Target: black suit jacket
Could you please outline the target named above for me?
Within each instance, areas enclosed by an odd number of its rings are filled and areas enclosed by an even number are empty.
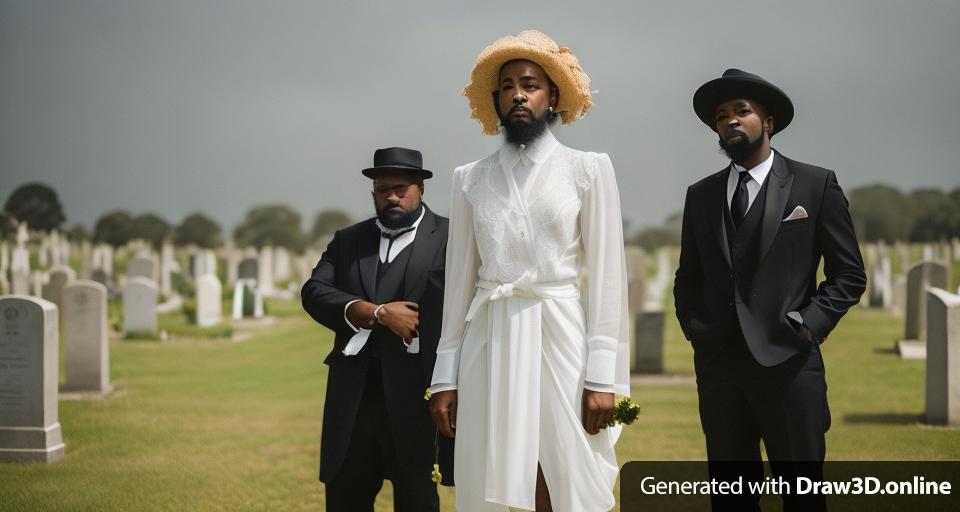
[[[381,235],[372,218],[337,232],[301,292],[303,308],[318,322],[335,333],[334,347],[324,361],[329,366],[321,444],[320,479],[328,483],[335,477],[344,460],[364,389],[371,345],[376,344],[380,359],[387,413],[400,464],[398,471],[433,463],[436,429],[430,417],[424,395],[430,384],[440,329],[430,330],[433,324],[439,325],[442,308],[442,279],[428,287],[428,277],[443,273],[449,219],[436,215],[428,207],[417,229],[405,275],[402,299],[419,304],[428,288],[430,297],[440,296],[440,309],[430,307],[420,312],[420,354],[408,354],[400,338],[379,324],[375,325],[364,349],[354,356],[345,356],[342,352],[354,332],[344,320],[344,309],[347,303],[359,299],[374,302]]]
[[[759,237],[757,261],[751,279],[733,272],[724,217],[729,166],[689,187],[684,206],[680,261],[674,287],[676,314],[686,338],[693,343],[696,361],[706,361],[716,355],[739,328],[753,356],[763,366],[774,366],[797,354],[810,351],[813,347],[786,315],[792,311],[800,312],[804,324],[818,340],[825,339],[849,307],[857,303],[865,288],[866,278],[846,199],[832,171],[788,159],[776,152],[769,176]],[[782,222],[799,205],[808,213],[808,218]],[[821,256],[824,262],[825,279],[817,288],[816,277]]]

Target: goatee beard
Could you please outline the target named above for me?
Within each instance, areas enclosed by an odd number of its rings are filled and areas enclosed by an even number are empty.
[[[376,212],[380,223],[387,228],[392,229],[401,229],[411,226],[419,217],[423,209],[422,203],[419,207],[410,212],[406,212],[398,208],[385,208]]]
[[[532,116],[530,122],[519,120],[511,121],[509,115],[505,118],[501,116],[501,124],[504,128],[504,135],[507,142],[515,145],[524,144],[528,144],[538,138],[545,132],[552,117],[553,112],[547,110],[540,116]]]
[[[731,144],[726,144],[722,137],[718,139],[720,149],[735,163],[739,164],[756,153],[762,148],[764,140],[764,136],[762,132],[755,141],[749,142],[746,135],[738,131],[742,136],[741,141]]]

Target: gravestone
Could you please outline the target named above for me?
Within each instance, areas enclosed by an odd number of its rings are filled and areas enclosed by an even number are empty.
[[[12,252],[10,273],[11,271],[11,286],[13,294],[26,295],[30,294],[30,285],[31,281],[30,274],[30,263],[28,250],[23,246],[16,246]]]
[[[948,269],[942,264],[930,261],[921,261],[912,267],[907,274],[905,322],[904,340],[897,344],[901,357],[909,359],[921,359],[925,357],[925,348],[922,336],[924,332],[926,319],[926,291],[930,288],[947,288],[949,279],[948,274]]]
[[[664,328],[665,317],[661,302],[649,301],[643,311],[635,315],[635,372],[643,374],[658,374],[663,373],[663,362]]]
[[[258,258],[247,257],[241,261],[238,268],[238,279],[251,279],[257,282],[259,274],[259,263]]]
[[[237,281],[234,290],[232,306],[232,319],[239,320],[248,317],[261,318],[264,314],[263,309],[262,294],[256,286],[255,281],[242,279]]]
[[[225,258],[226,282],[227,286],[231,286],[238,280],[238,267],[240,260],[237,251],[231,248],[226,249],[224,254]]]
[[[932,288],[927,293],[927,345],[925,419],[929,424],[960,426],[960,296],[948,292],[937,288]]]
[[[172,272],[176,264],[174,248],[171,244],[166,243],[161,247],[160,268],[160,279],[159,284],[161,293],[166,296],[172,295]]]
[[[214,274],[206,274],[199,277],[196,282],[196,315],[197,325],[201,327],[209,327],[217,325],[222,321],[222,286],[219,279]]]
[[[61,294],[64,287],[71,282],[76,279],[76,273],[71,267],[63,266],[55,266],[50,271],[47,283],[42,288],[42,298],[53,303],[62,308],[61,298]]]
[[[0,463],[52,462],[64,458],[64,448],[61,429],[58,419],[58,316],[56,306],[48,301],[26,296],[14,295],[0,298]]]
[[[66,375],[65,390],[107,392],[111,389],[109,374],[109,353],[107,311],[107,290],[105,286],[97,282],[86,280],[76,280],[64,287],[62,297],[62,309],[64,332],[64,348]]]
[[[137,256],[128,262],[127,273],[127,278],[130,279],[137,277],[144,277],[153,280],[156,267],[154,260],[152,258],[145,256]]]
[[[257,288],[263,294],[270,297],[274,290],[273,265],[273,257],[274,251],[272,247],[266,246],[261,249],[259,259],[259,264]]]
[[[290,278],[291,270],[291,265],[289,253],[284,247],[279,247],[275,249],[274,260],[274,269],[273,276],[278,281],[285,281]]]
[[[136,277],[127,280],[123,292],[123,330],[124,334],[136,333],[149,334],[155,333],[157,328],[157,311],[158,287],[153,281],[145,277]]]

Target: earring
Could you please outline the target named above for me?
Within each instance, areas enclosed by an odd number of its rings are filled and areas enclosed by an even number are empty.
[[[548,106],[548,111],[552,113],[554,112],[554,110],[553,106]]]

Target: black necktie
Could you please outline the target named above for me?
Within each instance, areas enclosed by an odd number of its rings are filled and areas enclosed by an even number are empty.
[[[417,226],[411,226],[411,227],[402,229],[388,233],[388,232],[381,231],[381,237],[388,239],[388,245],[385,258],[386,263],[390,261],[390,252],[392,245],[395,240],[401,236],[414,230]]]
[[[736,227],[740,226],[747,212],[749,203],[749,197],[747,187],[747,183],[751,178],[750,173],[746,171],[740,171],[738,178],[738,183],[733,196],[731,204],[731,211],[732,219]]]

